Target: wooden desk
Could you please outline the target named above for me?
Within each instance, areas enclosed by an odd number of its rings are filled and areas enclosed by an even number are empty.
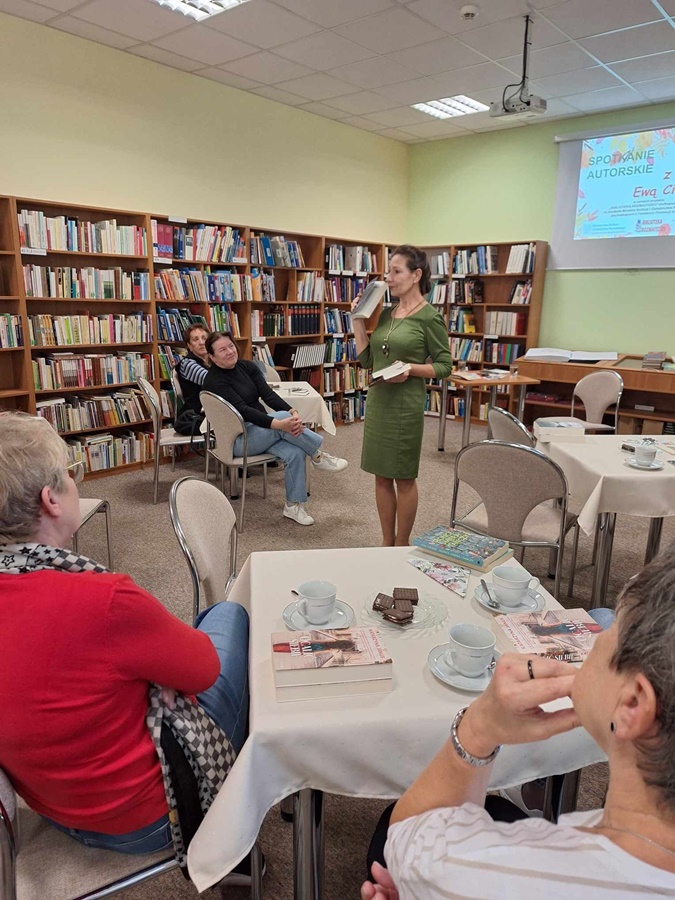
[[[449,381],[462,386],[465,390],[465,399],[462,438],[462,447],[466,446],[469,442],[471,422],[471,413],[472,391],[474,387],[490,389],[489,407],[496,405],[497,387],[501,385],[520,386],[517,417],[522,421],[525,401],[525,394],[527,385],[539,384],[538,378],[522,374],[506,374],[500,378],[481,378],[467,381],[458,373],[452,373],[442,382],[438,450],[442,452],[445,448],[445,436],[447,416],[448,386]]]

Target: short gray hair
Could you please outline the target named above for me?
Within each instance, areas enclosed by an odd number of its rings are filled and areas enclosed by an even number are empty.
[[[618,636],[617,647],[610,664],[618,672],[643,673],[650,682],[656,695],[658,733],[655,737],[641,739],[637,744],[639,766],[646,784],[658,790],[661,801],[671,812],[675,812],[675,543],[660,554],[625,586],[617,601],[618,623]]]
[[[19,412],[0,412],[0,543],[14,543],[30,539],[35,533],[39,525],[42,487],[47,486],[58,492],[62,492],[65,486],[67,455],[66,445],[46,419]]]

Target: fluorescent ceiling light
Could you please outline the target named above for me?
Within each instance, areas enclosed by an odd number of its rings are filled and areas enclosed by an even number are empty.
[[[439,100],[432,100],[425,103],[413,104],[412,108],[441,119],[471,114],[482,111],[487,111],[490,107],[480,102],[463,95],[458,95],[453,97]]]
[[[219,14],[228,9],[242,4],[248,0],[153,0],[158,4],[169,8],[172,10],[201,21],[215,15]]]

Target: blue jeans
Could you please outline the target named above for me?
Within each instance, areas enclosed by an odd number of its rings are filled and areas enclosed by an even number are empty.
[[[313,456],[323,443],[323,438],[314,432],[306,428],[296,437],[282,431],[264,428],[247,422],[246,427],[248,439],[248,455],[251,456],[268,452],[283,461],[285,465],[285,479],[286,501],[290,503],[303,503],[307,501],[305,466],[306,456]],[[235,456],[243,456],[244,444],[241,434],[235,441],[233,451]],[[271,413],[273,418],[282,419],[290,417],[290,413],[282,411]]]
[[[200,613],[195,621],[195,627],[210,636],[220,659],[221,670],[216,682],[197,697],[200,704],[217,725],[228,735],[236,751],[240,751],[246,737],[248,713],[248,614],[238,603],[226,601],[209,607]],[[53,826],[86,846],[112,850],[127,854],[145,854],[169,848],[172,844],[168,813],[155,822],[138,830],[121,835],[110,835],[65,827],[46,819]]]

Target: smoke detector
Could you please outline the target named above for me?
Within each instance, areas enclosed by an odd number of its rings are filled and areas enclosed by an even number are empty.
[[[478,16],[479,12],[479,6],[475,4],[468,4],[463,6],[460,10],[460,17],[466,21],[470,21],[474,19]]]

